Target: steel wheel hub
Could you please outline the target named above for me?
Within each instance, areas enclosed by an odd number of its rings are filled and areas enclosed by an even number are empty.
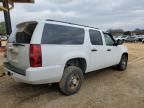
[[[79,86],[80,78],[78,74],[74,74],[70,76],[72,77],[71,78],[69,84],[70,89],[74,89],[77,88],[78,84]]]

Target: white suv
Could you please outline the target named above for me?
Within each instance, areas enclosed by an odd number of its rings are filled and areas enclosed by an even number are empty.
[[[45,21],[35,21],[25,22],[17,25],[16,31],[12,33],[10,37],[7,45],[6,60],[4,64],[6,74],[10,75],[17,81],[32,84],[59,83],[60,90],[67,95],[71,95],[79,91],[83,81],[84,75],[86,73],[101,69],[108,67],[114,66],[121,70],[125,70],[127,66],[128,56],[128,51],[126,47],[122,45],[122,41],[115,41],[111,35],[93,27],[86,26],[70,23],[52,20],[47,20]]]

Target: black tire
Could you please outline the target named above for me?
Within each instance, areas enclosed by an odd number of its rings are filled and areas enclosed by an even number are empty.
[[[64,73],[60,82],[59,83],[59,87],[61,92],[68,96],[71,95],[72,95],[78,92],[80,89],[83,82],[83,78],[84,79],[82,70],[78,67],[74,66],[71,66],[67,67],[64,71]]]
[[[117,69],[121,71],[123,71],[127,69],[128,56],[125,54],[123,55],[122,55],[120,63],[117,65]]]

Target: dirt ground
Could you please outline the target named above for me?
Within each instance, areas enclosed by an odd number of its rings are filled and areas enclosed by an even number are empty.
[[[4,54],[0,52],[0,67],[3,63],[3,62],[4,58],[3,60]]]
[[[134,44],[126,44],[127,47],[128,45],[129,51],[129,61],[128,68],[125,72],[120,72],[111,68],[106,69],[91,73],[90,73],[85,76],[85,80],[83,85],[79,93],[75,95],[71,96],[65,96],[60,93],[57,89],[57,87],[50,86],[46,85],[42,85],[34,86],[15,82],[13,79],[7,76],[0,77],[0,108],[144,108],[144,44],[138,43],[137,44],[133,43]],[[2,74],[2,70],[0,69],[0,70]],[[0,58],[1,61],[3,59],[1,58]]]

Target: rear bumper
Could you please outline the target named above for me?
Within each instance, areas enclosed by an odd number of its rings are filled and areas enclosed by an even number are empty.
[[[42,84],[53,83],[58,82],[60,81],[63,74],[63,66],[61,65],[57,65],[55,66],[51,66],[36,68],[29,68],[25,71],[25,75],[20,74],[11,69],[9,69],[9,68],[5,66],[5,72],[7,75],[11,75],[17,82],[21,82],[31,84]]]
[[[4,65],[7,69],[12,71],[18,74],[26,76],[24,75],[26,75],[26,71],[24,70],[19,69],[10,64],[11,63],[5,62]]]

